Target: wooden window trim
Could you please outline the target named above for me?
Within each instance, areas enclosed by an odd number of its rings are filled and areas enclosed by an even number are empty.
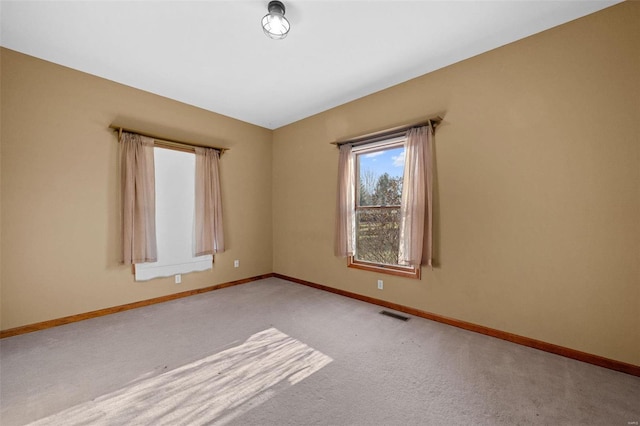
[[[347,266],[351,268],[386,274],[408,278],[417,279],[421,279],[421,267],[414,268],[398,266],[394,265],[380,264],[358,260],[353,256],[347,256]]]

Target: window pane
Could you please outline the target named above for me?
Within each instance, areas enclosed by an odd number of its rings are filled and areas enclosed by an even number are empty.
[[[398,264],[400,212],[405,150],[404,145],[368,151],[357,154],[358,190],[356,212],[356,239],[355,256],[356,260],[381,264],[394,265]]]
[[[399,240],[400,208],[375,208],[373,209],[361,209],[356,212],[356,259],[358,260],[382,264],[398,265]]]
[[[403,179],[405,150],[404,146],[394,148],[386,149],[369,152],[365,152],[357,155],[358,184],[358,196],[357,202],[359,206],[398,206],[401,204],[402,184]]]

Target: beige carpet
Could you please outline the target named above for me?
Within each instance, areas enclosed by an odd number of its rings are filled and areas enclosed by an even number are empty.
[[[330,358],[272,328],[249,337],[244,343],[197,361],[156,376],[141,379],[119,390],[32,423],[34,425],[88,425],[139,424],[158,425],[225,424],[274,395],[276,387],[284,382],[292,386],[331,362]]]
[[[378,314],[382,308],[278,279],[269,279],[12,338],[0,340],[0,422],[3,426],[28,424],[181,425],[225,424],[236,425],[590,425],[631,425],[640,420],[640,378],[553,355],[419,318],[405,322]]]

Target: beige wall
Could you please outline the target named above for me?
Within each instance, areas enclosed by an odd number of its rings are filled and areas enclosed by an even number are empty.
[[[14,52],[1,49],[1,103],[2,265],[2,330],[29,324],[272,272],[271,180],[272,132],[268,130]],[[118,212],[117,142],[114,133],[106,127],[113,123],[169,137],[232,148],[220,159],[227,251],[216,256],[213,271],[184,275],[181,285],[174,284],[172,278],[135,283],[130,268],[118,264],[119,223]],[[233,259],[240,259],[240,268],[233,268]]]
[[[273,165],[274,272],[389,301],[634,364],[640,365],[640,128],[640,3],[630,1],[279,129],[274,132]],[[338,152],[329,142],[391,126],[445,111],[445,122],[436,132],[437,177],[435,219],[436,269],[424,269],[421,281],[350,269],[332,254]],[[384,279],[384,291],[376,290],[376,279]]]

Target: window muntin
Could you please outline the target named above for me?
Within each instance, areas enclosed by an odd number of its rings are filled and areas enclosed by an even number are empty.
[[[399,264],[400,223],[400,213],[404,170],[405,138],[401,137],[359,147],[354,147],[356,192],[355,192],[354,255],[349,258],[348,266],[404,276],[419,278],[419,269],[405,266]]]

